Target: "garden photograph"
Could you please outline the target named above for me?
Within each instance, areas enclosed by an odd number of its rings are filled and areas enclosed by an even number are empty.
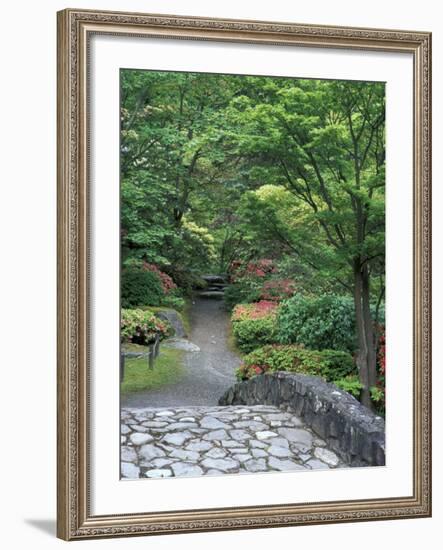
[[[385,465],[385,336],[385,83],[381,82],[120,69],[120,474],[122,479],[146,479],[307,471]]]

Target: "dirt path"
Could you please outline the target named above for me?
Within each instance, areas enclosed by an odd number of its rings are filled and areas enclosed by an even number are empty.
[[[196,297],[190,311],[191,329],[189,340],[200,348],[200,352],[184,352],[184,365],[185,373],[178,383],[155,390],[135,393],[122,397],[121,403],[122,407],[160,407],[183,406],[216,406],[219,398],[235,381],[234,371],[240,365],[240,358],[234,353],[229,350],[227,341],[229,325],[229,316],[223,307],[223,300],[205,299]]]

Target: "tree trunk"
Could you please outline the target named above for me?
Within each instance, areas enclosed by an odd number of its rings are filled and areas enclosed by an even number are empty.
[[[354,302],[355,306],[358,347],[356,362],[358,369],[360,382],[362,385],[361,400],[362,404],[373,411],[373,406],[370,394],[370,388],[375,385],[376,379],[376,359],[374,331],[370,311],[369,288],[369,272],[366,264],[362,265],[361,258],[354,259]]]
[[[369,386],[370,388],[375,386],[377,380],[376,363],[377,359],[376,344],[377,346],[374,322],[372,318],[370,307],[370,280],[368,264],[369,263],[365,262],[362,269],[362,291],[363,313],[365,324],[366,339],[368,346],[368,364]]]

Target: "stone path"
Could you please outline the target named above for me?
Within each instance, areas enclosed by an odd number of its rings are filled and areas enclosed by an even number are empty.
[[[121,476],[125,479],[212,475],[274,471],[290,471],[334,468],[347,466],[331,450],[327,449],[324,441],[319,438],[296,417],[273,406],[256,405],[250,406],[198,407],[148,408],[123,408],[121,414]]]
[[[190,311],[191,332],[188,337],[193,347],[183,347],[183,341],[179,339],[172,340],[172,346],[184,350],[183,356],[184,374],[177,383],[154,390],[124,395],[121,401],[121,407],[174,407],[178,406],[215,405],[222,394],[235,383],[235,369],[240,365],[241,359],[229,349],[227,344],[229,323],[229,314],[225,309],[222,301],[202,298],[196,296]],[[160,355],[163,346],[169,345],[165,343],[160,346]]]

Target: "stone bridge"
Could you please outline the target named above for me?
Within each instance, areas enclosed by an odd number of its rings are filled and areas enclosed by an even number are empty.
[[[282,411],[274,406],[264,405],[242,406],[234,405],[214,407],[182,407],[163,409],[146,408],[142,409],[123,409],[121,416],[121,474],[123,478],[151,478],[181,476],[192,476],[321,469],[347,466],[334,452],[327,448],[326,442],[319,437],[292,413]]]
[[[220,398],[220,406],[205,406],[158,408],[123,408],[121,414],[121,474],[123,478],[145,478],[212,475],[255,472],[307,470],[356,466],[379,466],[385,464],[385,429],[383,419],[373,414],[350,395],[316,377],[279,372],[274,374],[258,376],[248,381],[235,384]]]

